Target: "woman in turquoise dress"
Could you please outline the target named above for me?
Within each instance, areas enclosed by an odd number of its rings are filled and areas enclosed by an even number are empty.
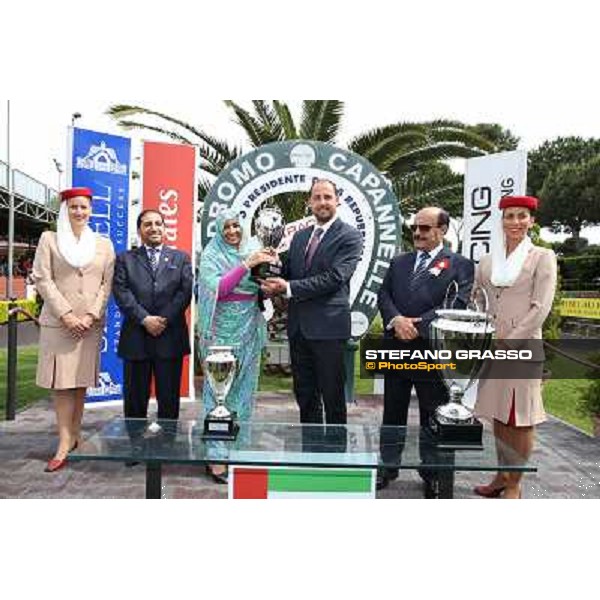
[[[204,360],[210,346],[231,346],[238,362],[237,375],[226,399],[226,404],[229,409],[236,412],[239,421],[249,421],[252,416],[255,393],[257,389],[262,350],[267,340],[266,323],[258,304],[259,285],[250,278],[250,270],[253,266],[274,260],[274,252],[257,249],[258,244],[251,242],[241,227],[238,214],[230,210],[225,210],[216,218],[216,234],[203,251],[200,262],[198,288],[198,326],[200,361]],[[214,393],[205,378],[202,395],[204,415],[215,406]],[[216,482],[227,483],[226,468],[222,465],[212,465],[206,468]]]

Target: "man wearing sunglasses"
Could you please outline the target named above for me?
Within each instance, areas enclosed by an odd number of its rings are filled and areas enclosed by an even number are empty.
[[[465,308],[470,296],[474,275],[474,264],[469,260],[451,251],[443,245],[444,236],[448,229],[450,219],[446,211],[437,207],[426,207],[418,212],[411,227],[413,233],[414,251],[402,254],[393,259],[379,292],[379,307],[383,320],[386,338],[395,338],[403,349],[414,351],[429,349],[429,325],[436,317],[435,310],[443,307],[448,286],[454,281],[458,284],[458,295],[454,304],[454,308]],[[408,410],[413,386],[419,402],[420,424],[423,428],[438,405],[448,402],[448,392],[439,375],[411,370],[385,375],[383,425],[403,426],[407,424]],[[396,435],[383,429],[381,447],[382,457],[393,461],[402,451],[402,445],[386,439],[386,435]],[[426,498],[436,498],[438,490],[438,482],[434,471],[420,470]],[[398,476],[398,469],[382,469],[378,474],[377,487],[382,489]],[[421,445],[421,460],[426,462],[425,449]]]

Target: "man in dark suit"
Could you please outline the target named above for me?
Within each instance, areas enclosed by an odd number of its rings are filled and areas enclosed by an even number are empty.
[[[116,302],[124,316],[117,354],[124,359],[124,413],[127,418],[146,418],[152,378],[154,373],[159,419],[177,419],[179,415],[180,395],[180,383],[184,356],[190,354],[190,343],[185,313],[192,296],[193,277],[190,259],[184,252],[163,245],[164,223],[162,215],[155,210],[145,210],[138,216],[137,225],[141,246],[117,256],[113,286],[113,292]]]
[[[288,314],[288,333],[295,395],[300,409],[301,423],[323,423],[323,412],[327,424],[346,424],[344,350],[351,333],[349,294],[349,283],[362,253],[363,237],[356,229],[340,220],[336,213],[340,198],[334,184],[327,179],[315,179],[310,190],[308,204],[317,221],[317,225],[300,231],[293,237],[283,271],[283,278],[270,278],[263,283],[263,291],[269,295],[281,293],[289,297]]]
[[[449,225],[449,215],[442,208],[426,207],[416,214],[412,228],[415,251],[399,255],[393,259],[380,289],[378,302],[383,321],[386,338],[395,339],[406,350],[429,350],[429,326],[436,317],[435,310],[443,307],[448,287],[454,280],[458,286],[458,293],[454,304],[454,308],[464,308],[468,302],[474,278],[474,264],[469,260],[443,247],[443,239]],[[425,426],[438,406],[448,401],[448,392],[439,374],[411,371],[385,375],[383,425],[406,426],[412,388],[415,387],[419,403],[420,425]],[[430,471],[421,470],[426,497],[435,497],[438,484],[435,474]],[[391,459],[393,452],[402,452],[402,444],[386,443],[385,435],[392,433],[383,429],[381,452]],[[378,474],[378,490],[384,487],[399,474],[397,469],[383,469]],[[421,443],[421,460],[427,459],[423,454],[427,443]]]

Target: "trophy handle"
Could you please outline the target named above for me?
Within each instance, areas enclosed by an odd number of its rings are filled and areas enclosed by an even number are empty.
[[[459,287],[456,281],[453,279],[447,287],[444,299],[443,308],[446,309],[453,309],[459,294]],[[452,302],[450,306],[448,306],[448,302],[449,294],[452,287],[454,291],[454,294]]]
[[[481,312],[487,315],[488,311],[489,303],[489,297],[487,292],[484,287],[480,286],[473,291],[473,298],[472,302],[477,312]],[[477,293],[481,292],[483,298],[484,304],[481,308],[477,301]]]

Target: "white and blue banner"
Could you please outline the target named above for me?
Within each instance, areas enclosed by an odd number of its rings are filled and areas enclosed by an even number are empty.
[[[69,158],[71,179],[71,187],[89,187],[93,192],[93,202],[90,226],[94,231],[111,239],[116,255],[127,250],[128,238],[128,220],[131,144],[131,139],[83,129],[70,128]],[[106,322],[101,350],[100,379],[98,388],[89,388],[87,392],[87,402],[100,402],[122,400],[123,394],[123,373],[121,359],[116,355],[122,321],[122,315],[111,296],[106,313]]]
[[[511,195],[522,195],[526,193],[527,157],[526,151],[517,150],[491,154],[467,160],[464,182],[464,197],[462,254],[478,264],[483,255],[491,253],[493,245],[503,242],[494,235],[501,221],[501,212],[498,206],[500,198]]]

